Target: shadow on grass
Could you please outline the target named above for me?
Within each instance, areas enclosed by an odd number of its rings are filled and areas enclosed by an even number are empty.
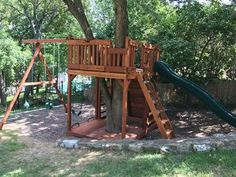
[[[82,172],[82,176],[110,176],[116,177],[124,176],[129,177],[148,176],[146,177],[155,176],[218,176],[226,176],[228,177],[236,175],[236,171],[235,167],[236,161],[236,152],[226,151],[216,151],[218,152],[202,153],[195,153],[187,155],[171,155],[149,154],[139,154],[124,155],[117,157],[112,157],[101,159],[87,165]]]
[[[5,131],[5,130],[0,132],[0,176],[5,176],[7,175],[4,175],[13,169],[11,168],[15,165],[13,164],[19,163],[14,161],[13,160],[15,156],[18,151],[24,149],[26,146],[23,144],[17,142],[17,136],[16,132],[9,131]],[[14,174],[9,174],[8,176],[14,176]]]
[[[125,153],[118,153],[94,152],[90,152],[75,150],[68,151],[70,150],[55,149],[51,148],[51,152],[47,154],[44,150],[41,155],[36,155],[41,150],[39,149],[35,148],[34,154],[28,158],[22,158],[21,152],[31,150],[23,144],[17,142],[17,137],[15,133],[3,131],[4,132],[0,132],[0,177],[17,176],[17,177],[34,176],[85,176],[124,177],[136,177],[167,176],[216,176],[227,177],[236,176],[236,170],[235,166],[236,162],[236,151],[220,151],[204,153],[194,153],[186,155],[175,155],[171,154],[167,155],[140,153],[141,154]],[[46,152],[50,147],[46,148]]]

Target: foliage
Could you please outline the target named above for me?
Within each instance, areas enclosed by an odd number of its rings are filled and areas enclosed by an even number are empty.
[[[23,65],[24,67],[25,65],[26,60],[30,57],[29,51],[21,51],[21,49],[18,45],[18,43],[13,40],[4,30],[5,29],[0,29],[0,69],[4,74],[5,79],[5,83],[7,87],[11,85],[16,82],[19,78],[19,76],[23,74],[22,69]]]
[[[236,19],[235,6],[234,4],[228,5],[223,4],[217,1],[206,3],[201,3],[195,0],[189,1],[182,1],[177,4],[164,1],[155,0],[143,1],[139,1],[129,0],[129,36],[132,38],[153,43],[159,43],[162,49],[162,59],[166,61],[180,74],[187,78],[197,82],[202,83],[217,79],[227,78],[234,79],[235,60],[236,50],[235,52]],[[97,36],[104,38],[110,38],[111,34],[113,34],[114,15],[112,11],[112,3],[109,3],[108,0],[104,1],[96,0],[96,5],[91,2],[92,18],[93,27],[96,32]]]

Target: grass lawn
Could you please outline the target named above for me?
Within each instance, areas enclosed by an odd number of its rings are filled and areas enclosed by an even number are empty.
[[[109,177],[114,176],[120,177],[127,176],[141,177],[142,176],[192,176],[194,177],[199,176],[204,177],[217,176],[224,177],[236,176],[236,151],[226,151],[206,153],[196,153],[185,155],[177,155],[143,154],[112,152],[96,152],[76,150],[67,150],[55,148],[53,143],[45,144],[42,142],[34,142],[29,145],[29,140],[19,141],[17,136],[13,132],[5,131],[0,133],[0,177],[16,177],[20,176],[24,177],[33,176],[105,176]]]

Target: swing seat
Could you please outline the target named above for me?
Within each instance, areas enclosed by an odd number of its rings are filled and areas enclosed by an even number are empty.
[[[45,107],[48,109],[52,109],[53,108],[53,104],[50,102],[46,102]]]

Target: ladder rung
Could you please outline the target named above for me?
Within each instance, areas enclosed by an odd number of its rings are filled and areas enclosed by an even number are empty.
[[[148,126],[149,126],[154,123],[155,123],[155,119],[150,119],[152,120],[148,121]]]
[[[156,104],[159,102],[157,100],[153,100],[153,103]]]
[[[169,121],[165,119],[166,120],[161,120],[162,124],[165,125],[168,123],[169,123]]]
[[[144,80],[145,85],[146,84],[151,82],[148,80]]]
[[[168,138],[174,138],[175,137],[174,134],[173,130],[166,130],[166,134]]]

